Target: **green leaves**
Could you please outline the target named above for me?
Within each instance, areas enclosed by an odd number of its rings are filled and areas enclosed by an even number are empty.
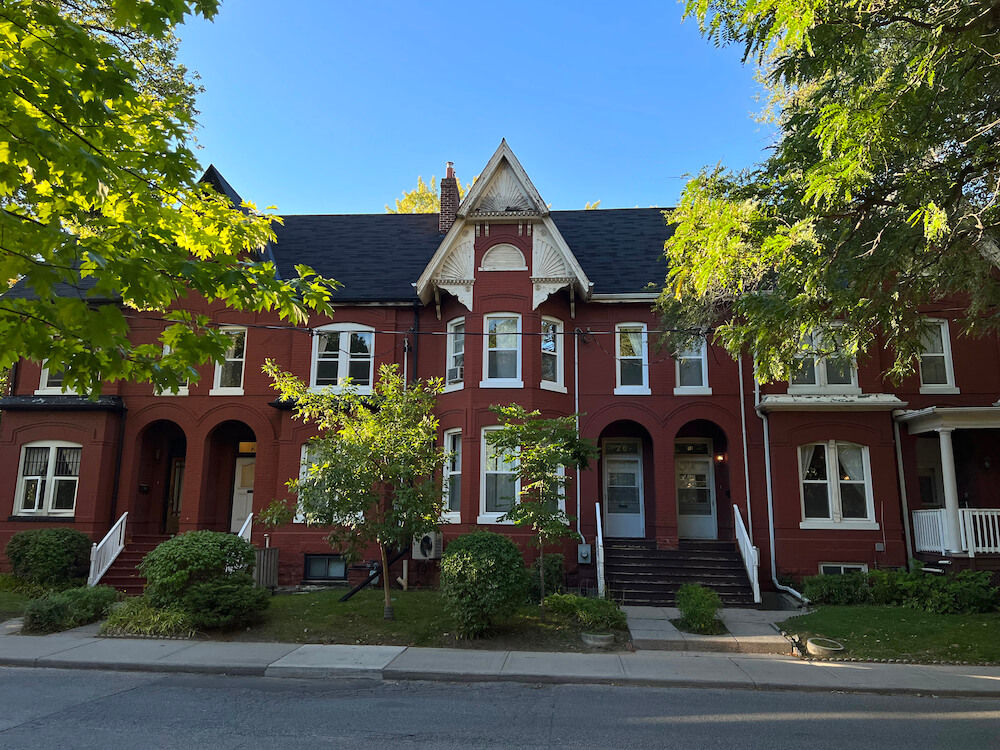
[[[923,330],[922,309],[937,309],[949,297],[948,307],[967,305],[963,328],[979,334],[1000,329],[1000,278],[995,274],[994,239],[1000,232],[997,187],[1000,183],[1000,21],[991,2],[950,0],[930,6],[910,0],[885,0],[876,4],[859,0],[690,0],[685,13],[698,19],[706,35],[719,43],[739,43],[762,65],[780,132],[770,156],[754,170],[736,175],[721,168],[705,170],[688,184],[677,208],[666,217],[678,226],[664,248],[671,269],[658,305],[672,328],[715,327],[716,338],[732,352],[752,354],[761,378],[786,378],[801,335],[836,320],[845,322],[838,334],[848,350],[860,351],[885,344],[894,357],[887,374],[897,378],[913,372]]]
[[[9,0],[0,13],[0,279],[18,282],[21,290],[0,300],[0,369],[21,358],[58,360],[65,369],[67,387],[96,394],[107,379],[150,380],[162,388],[188,378],[193,364],[220,357],[226,346],[217,335],[195,343],[206,331],[202,322],[177,319],[192,335],[164,334],[173,355],[166,361],[130,345],[130,322],[138,311],[164,314],[176,306],[217,302],[236,309],[271,312],[300,324],[311,310],[328,312],[333,284],[302,268],[299,280],[277,280],[273,265],[259,260],[257,254],[274,236],[269,224],[277,218],[261,214],[250,203],[237,207],[198,180],[201,169],[187,141],[194,125],[194,85],[173,57],[177,45],[171,29],[188,13],[215,14],[217,2],[176,0],[95,0],[71,5]]]

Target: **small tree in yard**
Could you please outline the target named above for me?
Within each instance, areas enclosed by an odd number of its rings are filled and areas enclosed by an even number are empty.
[[[570,527],[571,519],[560,506],[568,480],[565,472],[566,468],[584,469],[597,453],[594,443],[579,436],[575,415],[553,418],[542,418],[538,410],[528,412],[518,403],[506,406],[494,406],[490,409],[497,415],[501,428],[487,433],[487,439],[505,460],[516,465],[520,483],[520,500],[502,517],[516,525],[530,528],[534,534],[534,541],[544,562],[544,547],[559,540],[580,538]],[[539,564],[541,601],[545,599],[544,564]]]
[[[350,559],[356,558],[368,544],[377,543],[381,555],[385,619],[393,619],[388,570],[389,549],[409,545],[413,537],[436,529],[444,501],[436,477],[444,462],[445,453],[436,447],[438,421],[432,412],[441,386],[440,378],[406,384],[395,365],[381,367],[370,396],[362,396],[349,384],[338,394],[328,390],[312,393],[307,385],[269,360],[264,368],[283,397],[295,402],[295,418],[315,424],[322,434],[311,443],[310,464],[303,476],[287,484],[298,496],[299,510],[310,524],[331,527],[328,542]],[[273,525],[290,521],[293,510],[276,500],[264,515]]]

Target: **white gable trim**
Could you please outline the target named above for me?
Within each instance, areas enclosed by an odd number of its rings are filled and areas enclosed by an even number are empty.
[[[543,217],[548,216],[549,211],[547,206],[504,138],[501,143],[460,205],[457,211],[458,218],[537,215]],[[495,195],[505,195],[518,204],[518,211],[506,212],[503,208],[491,207],[480,214],[478,211],[484,200]]]

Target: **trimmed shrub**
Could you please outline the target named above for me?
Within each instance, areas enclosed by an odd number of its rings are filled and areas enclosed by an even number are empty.
[[[696,584],[684,584],[679,589],[676,596],[676,602],[685,626],[694,632],[714,632],[717,611],[721,606],[721,601],[717,592],[712,589]]]
[[[202,530],[183,533],[160,544],[145,557],[138,567],[147,582],[146,594],[153,606],[171,606],[180,605],[189,588],[198,583],[220,579],[230,574],[251,572],[255,561],[255,555],[253,546],[236,535],[220,532]]]
[[[267,590],[255,587],[251,576],[244,574],[235,574],[226,577],[194,584],[188,589],[183,598],[181,608],[190,615],[192,623],[196,628],[215,629],[228,629],[249,624],[257,620],[262,612],[270,605],[270,594]]]
[[[541,595],[539,581],[539,566],[544,564],[544,581],[546,597],[549,594],[561,593],[564,588],[565,577],[564,562],[564,555],[560,553],[552,553],[536,558],[530,569],[528,580],[530,601],[541,602]]]
[[[99,620],[107,615],[112,605],[118,599],[118,591],[106,586],[76,588],[50,594],[42,598],[30,601],[25,610],[23,631],[33,633],[48,633],[66,630]]]
[[[545,597],[544,604],[547,611],[588,631],[605,632],[624,629],[627,623],[626,615],[614,602],[604,599],[585,597],[572,594],[553,594]]]
[[[953,576],[934,576],[923,573],[919,568],[913,572],[894,570],[882,570],[844,575],[823,575],[806,578],[803,583],[803,594],[816,604],[901,606],[939,614],[958,614],[990,612],[998,606],[998,589],[993,586],[990,571],[963,571]]]
[[[0,574],[0,592],[9,592],[23,595],[32,599],[39,598],[51,593],[52,589],[41,584],[35,583],[16,577],[11,574]]]
[[[12,565],[12,571],[15,576],[29,582],[47,586],[59,586],[88,575],[92,542],[86,535],[72,528],[61,528],[34,529],[13,534],[6,547],[6,554]]]
[[[158,608],[152,606],[145,596],[128,599],[120,606],[113,609],[101,629],[101,634],[116,635],[141,635],[159,637],[190,637],[194,635],[195,629],[191,616],[186,612],[176,608]]]
[[[479,531],[456,538],[450,542],[444,553],[441,563],[440,588],[447,610],[455,620],[459,636],[466,638],[478,637],[497,621],[512,614],[525,597],[525,568],[523,558],[517,546],[507,537],[489,531]]]

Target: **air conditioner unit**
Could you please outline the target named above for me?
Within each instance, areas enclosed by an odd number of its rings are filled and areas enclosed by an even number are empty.
[[[411,555],[414,560],[421,560],[440,559],[443,547],[443,535],[439,532],[432,532],[413,539]]]
[[[456,367],[448,368],[447,373],[447,383],[451,383],[462,382],[464,379],[464,366],[458,366]]]

